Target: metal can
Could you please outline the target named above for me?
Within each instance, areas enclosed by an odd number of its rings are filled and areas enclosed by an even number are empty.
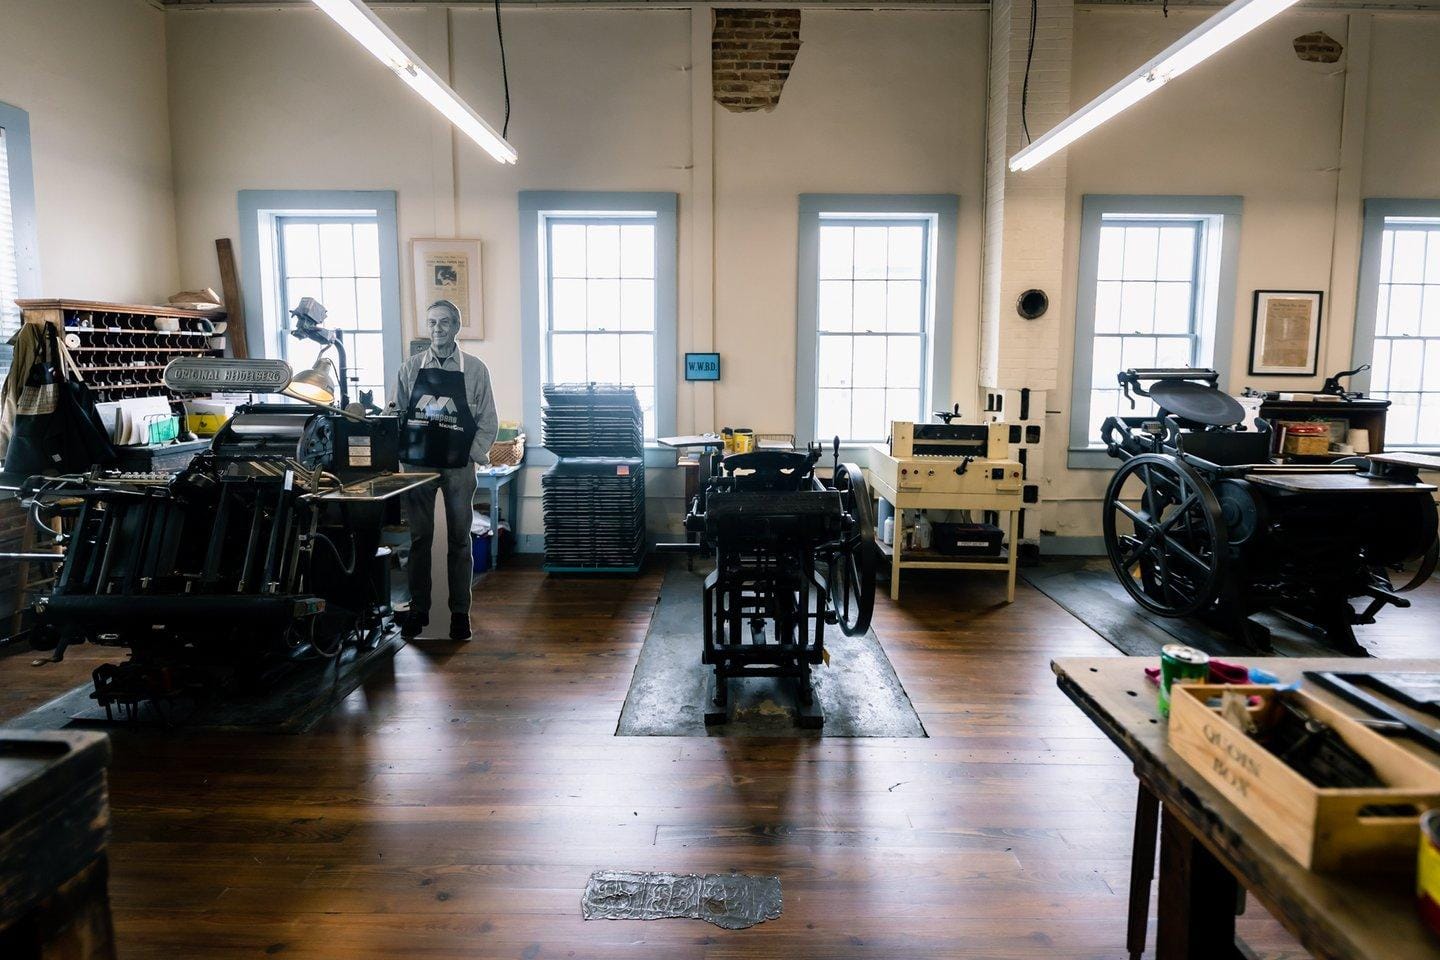
[[[1416,884],[1417,907],[1422,920],[1431,931],[1440,934],[1440,810],[1432,809],[1421,815],[1419,826],[1419,848]]]
[[[1170,689],[1174,682],[1202,682],[1208,678],[1210,657],[1203,651],[1177,643],[1163,645],[1161,652],[1160,680],[1158,698],[1158,709],[1161,717],[1168,717],[1170,710]]]

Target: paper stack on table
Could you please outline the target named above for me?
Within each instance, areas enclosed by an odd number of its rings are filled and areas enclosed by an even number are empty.
[[[112,442],[121,445],[142,445],[150,443],[150,425],[166,421],[172,414],[168,399],[162,397],[125,398],[118,401],[97,403],[96,408],[102,422],[109,430]]]

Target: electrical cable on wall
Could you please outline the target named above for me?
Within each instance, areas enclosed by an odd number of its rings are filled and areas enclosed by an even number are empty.
[[[497,34],[502,72],[505,108],[501,137],[508,139],[508,128],[511,112],[511,105],[506,58],[501,19],[500,0],[494,0]]]
[[[1022,91],[1021,112],[1022,128],[1027,146],[1032,141],[1028,129],[1028,87],[1034,51],[1036,34],[1036,23],[1038,15],[1038,0],[1031,0],[1031,7],[1027,55]]]

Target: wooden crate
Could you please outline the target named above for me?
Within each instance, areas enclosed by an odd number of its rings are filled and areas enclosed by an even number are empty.
[[[1172,749],[1306,869],[1367,871],[1415,868],[1420,813],[1440,805],[1440,769],[1302,691],[1280,692],[1269,686],[1174,685],[1168,738]],[[1219,717],[1205,702],[1227,689],[1260,698],[1261,703],[1250,710],[1262,731],[1281,708],[1277,696],[1298,698],[1304,710],[1336,731],[1345,742],[1368,760],[1388,788],[1348,789],[1317,787],[1252,738]],[[1365,808],[1388,804],[1410,809],[1407,815],[1360,815]]]

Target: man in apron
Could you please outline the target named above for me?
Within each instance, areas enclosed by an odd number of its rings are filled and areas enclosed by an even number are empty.
[[[447,572],[451,622],[449,636],[463,641],[471,636],[469,614],[473,565],[470,533],[476,484],[475,464],[488,462],[488,451],[498,435],[498,421],[488,369],[481,360],[458,349],[457,337],[461,324],[460,308],[446,299],[430,304],[425,317],[431,341],[429,349],[408,358],[401,366],[395,400],[402,414],[400,456],[402,472],[439,472],[439,493],[443,497],[447,544]],[[404,495],[411,540],[408,570],[411,605],[401,624],[404,637],[416,637],[428,625],[431,599],[431,549],[434,533],[435,487]]]

